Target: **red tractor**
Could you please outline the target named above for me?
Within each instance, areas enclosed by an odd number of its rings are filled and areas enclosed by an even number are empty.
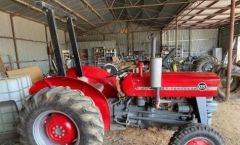
[[[217,95],[217,91],[219,83],[219,78],[216,74],[208,72],[161,72],[161,58],[155,58],[155,45],[156,39],[153,37],[153,47],[149,73],[145,71],[142,63],[138,63],[138,73],[128,72],[129,68],[122,69],[115,74],[111,74],[103,69],[91,66],[81,66],[73,25],[73,21],[71,17],[67,17],[67,25],[68,31],[76,66],[66,71],[65,70],[59,45],[53,8],[44,2],[40,2],[41,7],[46,13],[54,49],[56,62],[58,69],[58,75],[49,77],[35,83],[30,90],[31,97],[27,100],[20,112],[20,124],[18,129],[21,143],[27,145],[102,145],[105,131],[113,129],[132,127],[140,127],[157,126],[163,124],[179,126],[179,130],[174,135],[171,139],[169,144],[174,145],[224,145],[223,139],[219,133],[209,126],[211,124],[212,114],[217,108],[217,103],[213,101],[213,97]]]

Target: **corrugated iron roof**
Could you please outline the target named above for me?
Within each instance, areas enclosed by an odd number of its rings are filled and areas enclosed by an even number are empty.
[[[53,6],[56,10],[58,28],[65,29],[65,21],[64,16],[68,13],[76,17],[75,25],[78,32],[85,32],[110,23],[113,21],[124,22],[128,21],[158,29],[174,29],[176,26],[176,18],[178,22],[178,27],[185,28],[203,28],[216,27],[228,23],[228,19],[230,16],[230,0],[159,0],[43,0]],[[34,5],[35,0],[0,0],[0,10],[6,11],[32,20],[46,24],[46,18],[43,11]],[[240,12],[240,1],[237,0],[236,5],[237,6],[236,11],[237,12],[236,19],[240,18],[239,14]]]
[[[196,3],[185,9],[181,14],[177,16],[178,26],[178,27],[185,28],[217,28],[230,22],[230,9],[231,1],[229,0],[217,0],[215,1],[204,1]],[[236,0],[236,7],[235,11],[236,15],[235,17],[238,21],[240,17],[240,1]],[[167,25],[166,29],[174,29],[176,26],[176,17],[174,20]]]

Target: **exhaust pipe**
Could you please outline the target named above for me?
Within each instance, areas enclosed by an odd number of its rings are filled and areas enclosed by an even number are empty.
[[[152,40],[152,49],[151,53],[150,70],[150,86],[155,89],[156,89],[156,108],[160,108],[160,92],[162,76],[162,58],[156,58],[156,42],[157,38],[155,37],[153,37]]]
[[[157,38],[156,37],[152,37],[151,40],[152,40],[151,45],[152,50],[151,53],[151,58],[155,58],[156,56],[156,44]]]

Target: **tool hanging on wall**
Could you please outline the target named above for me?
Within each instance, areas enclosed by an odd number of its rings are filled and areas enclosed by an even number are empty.
[[[54,53],[53,49],[52,44],[53,43],[49,42],[47,44],[47,50],[49,61],[49,74],[56,74],[57,72],[57,68],[56,64],[54,60]]]
[[[3,77],[1,76],[5,77],[6,75],[6,68],[2,60],[1,55],[0,58],[0,77]]]

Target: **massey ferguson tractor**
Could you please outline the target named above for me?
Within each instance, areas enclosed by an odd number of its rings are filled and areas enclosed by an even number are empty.
[[[152,49],[150,65],[150,71],[145,71],[143,63],[138,63],[137,68],[138,72],[129,72],[129,68],[120,69],[116,74],[110,74],[106,70],[92,66],[82,66],[79,59],[78,47],[74,30],[73,21],[72,17],[67,17],[67,27],[75,63],[75,68],[65,70],[59,45],[54,12],[53,7],[43,2],[37,2],[46,13],[52,40],[58,72],[57,76],[51,76],[44,79],[33,84],[29,91],[31,96],[27,98],[20,111],[19,117],[20,121],[18,127],[18,131],[20,135],[20,143],[24,145],[103,145],[104,132],[114,129],[119,129],[131,127],[140,127],[159,126],[163,124],[179,126],[179,130],[175,132],[169,143],[171,145],[224,145],[223,139],[219,133],[210,127],[213,112],[217,110],[217,104],[213,101],[213,97],[217,95],[217,91],[220,79],[216,74],[209,72],[162,72],[162,58],[155,58],[156,44],[156,38],[152,38]]]

